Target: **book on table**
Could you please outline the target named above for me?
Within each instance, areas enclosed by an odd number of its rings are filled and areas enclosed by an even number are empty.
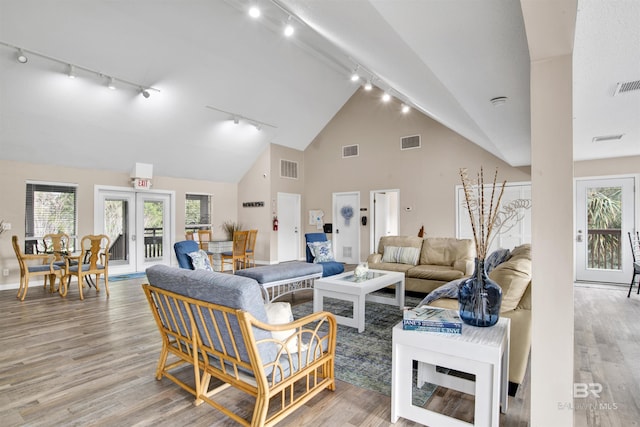
[[[460,318],[459,313],[455,310],[426,306],[405,309],[403,313],[403,329],[430,332],[445,333],[462,334],[462,321]]]

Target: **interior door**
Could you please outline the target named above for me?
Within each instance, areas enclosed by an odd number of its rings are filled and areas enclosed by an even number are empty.
[[[634,186],[635,182],[633,177],[576,180],[576,281],[587,281],[621,283],[628,283],[633,273],[632,257],[627,232],[634,232],[635,226],[634,220],[635,214]]]
[[[351,264],[355,264],[360,262],[360,192],[344,192],[342,193],[333,193],[333,243],[334,253],[336,261]]]
[[[381,190],[371,192],[371,241],[370,254],[377,251],[379,241],[382,236],[398,235],[399,225],[399,190]]]
[[[110,274],[121,274],[144,271],[148,266],[159,263],[170,265],[171,261],[171,246],[174,227],[172,223],[173,201],[172,193],[154,192],[138,192],[129,189],[97,188],[94,224],[94,232],[98,234],[104,233],[109,236],[111,241],[110,254]]]
[[[278,261],[283,262],[301,259],[300,245],[301,209],[301,195],[297,194],[283,193],[277,193],[278,229],[277,233],[278,247]]]

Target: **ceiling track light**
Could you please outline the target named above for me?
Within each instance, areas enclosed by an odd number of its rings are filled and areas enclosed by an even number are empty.
[[[381,98],[383,102],[389,102],[391,100],[391,96],[388,92],[384,92]]]
[[[77,69],[92,74],[104,81],[103,79],[108,78],[108,85],[114,89],[116,88],[115,84],[116,80],[120,86],[126,85],[134,88],[142,93],[145,98],[150,97],[144,95],[143,91],[148,92],[153,91],[160,92],[159,89],[133,82],[117,77],[110,77],[100,71],[69,62],[69,61],[56,58],[45,54],[30,50],[24,49],[14,45],[1,41],[0,42],[0,46],[4,46],[16,50],[16,60],[21,63],[26,63],[28,59],[27,55],[34,56],[45,59],[58,64],[66,68],[66,72],[69,78],[75,78]]]
[[[370,80],[368,80],[363,87],[367,91],[371,91],[373,87],[373,86]]]
[[[255,19],[259,18],[261,15],[261,11],[258,5],[258,4],[257,0],[250,5],[248,12],[249,16]]]
[[[290,37],[294,34],[295,30],[295,29],[291,23],[291,21],[292,19],[290,15],[287,20],[287,22],[284,28],[284,34],[286,37]]]
[[[113,77],[109,77],[108,83],[107,86],[110,90],[115,90],[116,88],[115,83],[115,79]]]
[[[209,109],[223,113],[232,118],[234,124],[239,124],[240,120],[246,121],[252,125],[258,130],[262,129],[266,126],[277,129],[277,126],[264,122],[236,113],[225,110],[212,106],[206,105],[205,108]]]
[[[23,49],[18,49],[17,53],[16,58],[19,63],[23,63],[23,64],[28,62],[28,58],[27,57],[24,53]]]
[[[359,73],[358,75],[359,66],[356,66],[356,67],[352,74],[350,78],[352,82],[357,82],[360,78]]]
[[[141,87],[140,89],[140,93],[141,93],[143,97],[148,99],[150,96],[150,92],[146,89]]]
[[[401,107],[401,112],[405,114],[406,114],[410,111],[410,107],[406,104],[403,103]]]

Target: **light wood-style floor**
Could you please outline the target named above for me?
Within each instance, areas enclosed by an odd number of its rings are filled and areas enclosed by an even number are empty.
[[[206,404],[195,407],[191,396],[169,380],[155,381],[154,374],[160,347],[160,339],[140,286],[143,279],[110,283],[111,296],[97,295],[93,289],[86,291],[84,301],[80,301],[73,285],[65,300],[33,283],[23,304],[18,301],[13,290],[0,291],[0,345],[0,426],[98,425],[111,426],[153,425],[158,426],[232,426],[237,425]],[[603,383],[607,394],[599,401],[619,404],[617,410],[588,409],[576,412],[576,426],[630,426],[640,418],[637,403],[639,388],[640,332],[634,323],[640,316],[640,297],[628,299],[622,290],[576,287],[576,337],[580,343],[576,345],[576,378]],[[336,392],[325,391],[278,425],[284,426],[390,426],[390,397],[338,381]],[[427,406],[471,422],[474,398],[439,388]],[[510,397],[508,414],[501,415],[501,426],[529,426],[529,374],[516,396]],[[240,393],[230,389],[223,394],[227,401],[248,412],[252,405]],[[291,302],[295,304],[310,299],[310,293],[300,293]],[[396,426],[415,426],[420,425],[400,418]]]

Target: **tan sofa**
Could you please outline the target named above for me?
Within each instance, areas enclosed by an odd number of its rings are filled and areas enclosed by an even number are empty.
[[[509,394],[514,395],[518,385],[523,381],[527,366],[531,343],[531,247],[529,243],[514,248],[511,252],[511,257],[506,261],[500,264],[490,273],[489,277],[500,285],[503,293],[501,309],[501,316],[511,318],[509,378]],[[433,301],[428,305],[458,310],[458,303],[457,299],[444,298]]]
[[[370,255],[367,260],[369,268],[374,269],[401,272],[405,273],[405,287],[407,291],[428,293],[447,282],[473,274],[475,249],[472,239],[463,239],[430,237],[422,238],[415,236],[385,236],[380,239],[377,252]],[[399,248],[414,248],[420,253],[414,265],[410,260],[401,260],[409,263],[385,261],[385,251],[387,247]]]

